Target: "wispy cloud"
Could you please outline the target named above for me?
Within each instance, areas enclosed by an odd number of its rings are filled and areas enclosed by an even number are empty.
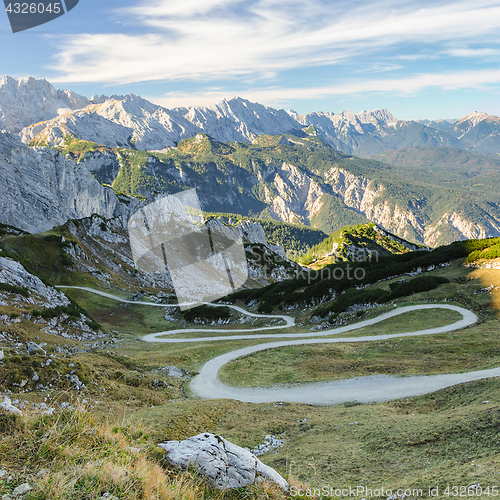
[[[488,48],[458,48],[454,49],[450,49],[445,53],[453,57],[472,58],[483,58],[496,57],[500,56],[500,49]]]
[[[266,104],[270,106],[288,107],[292,101],[321,99],[334,96],[341,96],[362,93],[386,93],[402,95],[411,95],[426,90],[437,88],[446,90],[475,89],[486,89],[490,86],[500,84],[500,70],[486,70],[484,71],[468,71],[432,74],[423,74],[404,78],[382,79],[362,81],[350,81],[340,85],[316,87],[311,86],[296,88],[264,88],[243,92],[235,88],[231,90],[214,89],[201,92],[171,92],[166,94],[161,98],[149,98],[154,102],[168,108],[178,106],[203,105],[210,105],[223,99],[241,95],[250,100]]]
[[[480,0],[476,3],[448,1],[439,3],[419,4],[391,1],[354,4],[296,0],[282,1],[264,0],[185,0],[181,3],[168,0],[157,0],[140,3],[120,14],[133,18],[145,31],[139,34],[113,33],[75,35],[57,41],[60,47],[53,68],[57,74],[51,78],[57,83],[94,82],[121,84],[152,81],[208,81],[218,79],[233,79],[257,75],[263,79],[270,79],[281,71],[350,62],[367,53],[398,56],[393,49],[404,44],[469,46],[488,37],[491,44],[500,44],[500,5],[496,1]],[[464,57],[459,49],[449,49],[449,56]],[[363,82],[359,86],[364,88],[368,85]]]

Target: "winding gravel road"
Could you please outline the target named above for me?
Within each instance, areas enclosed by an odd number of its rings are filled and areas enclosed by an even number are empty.
[[[285,324],[273,326],[237,330],[240,332],[268,330],[272,330],[291,327],[295,325],[295,321],[293,317],[282,315],[267,315],[251,313],[237,306],[221,304],[208,303],[206,304],[215,307],[229,307],[245,315],[252,317],[276,319],[284,320]],[[167,308],[168,307],[176,307],[189,305],[189,303],[171,304],[165,304],[149,302],[135,301],[124,299],[118,296],[88,287],[58,285],[57,288],[77,289],[87,291],[114,300],[124,303]],[[169,340],[155,338],[166,335],[173,335],[181,333],[206,332],[206,329],[179,329],[160,332],[144,336],[143,340],[150,342],[168,342]],[[219,332],[225,332],[230,333],[232,330],[216,329],[211,329],[208,331]],[[226,340],[233,337],[220,337]],[[198,341],[204,341],[201,337]],[[178,340],[173,341],[178,343]]]
[[[326,382],[259,388],[241,388],[225,385],[218,379],[218,372],[224,365],[241,357],[269,349],[296,345],[378,341],[397,338],[438,334],[465,328],[477,322],[478,318],[474,313],[461,307],[445,304],[425,304],[412,306],[401,307],[372,319],[346,326],[320,332],[289,334],[267,334],[239,335],[240,332],[255,331],[285,328],[295,325],[294,319],[288,316],[252,314],[234,305],[227,306],[249,316],[267,318],[278,318],[284,321],[284,325],[257,328],[249,330],[183,329],[144,335],[143,340],[147,342],[178,343],[203,342],[211,341],[274,338],[292,338],[296,340],[274,341],[238,349],[216,357],[204,364],[197,376],[192,379],[190,388],[194,395],[208,399],[233,399],[246,402],[261,403],[283,401],[322,405],[332,405],[355,401],[363,403],[380,402],[425,394],[457,384],[486,378],[500,376],[500,368],[461,373],[425,376],[414,376],[402,377],[378,375],[352,378]],[[449,325],[412,332],[355,337],[324,338],[365,327],[408,312],[427,309],[446,309],[456,311],[462,315],[462,319]],[[59,288],[75,288],[84,290],[122,302],[160,307],[169,307],[169,305],[125,300],[120,297],[86,287],[64,287]],[[171,334],[197,332],[238,333],[238,335],[191,338],[172,338]],[[168,334],[171,338],[160,338]],[[217,307],[222,305],[208,304]]]

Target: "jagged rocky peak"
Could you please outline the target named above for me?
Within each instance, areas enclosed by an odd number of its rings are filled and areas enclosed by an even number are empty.
[[[345,110],[339,113],[327,112],[311,112],[307,114],[299,114],[293,110],[289,110],[288,114],[303,125],[308,125],[318,121],[331,121],[336,127],[340,128],[347,125],[364,124],[370,123],[377,126],[393,126],[399,121],[396,117],[386,109],[376,109],[369,111],[364,111],[356,113],[349,110]]]
[[[31,77],[15,78],[5,75],[0,81],[0,128],[12,132],[17,133],[30,124],[48,120],[62,114],[87,106],[90,102],[87,98],[71,91],[55,89],[49,82],[44,79],[37,80]]]
[[[284,110],[278,110],[258,103],[254,103],[240,97],[235,97],[229,100],[224,99],[217,104],[207,107],[176,108],[176,110],[188,120],[201,129],[218,140],[224,142],[240,141],[251,142],[259,135],[266,134],[276,135],[296,131],[302,127]]]
[[[468,114],[457,121],[453,126],[454,130],[459,130],[463,132],[467,132],[472,129],[478,125],[482,122],[493,123],[500,124],[500,117],[482,112],[475,111]]]
[[[146,113],[154,114],[161,106],[154,104],[138,95],[130,93],[126,95],[113,95],[109,97],[103,102],[100,104],[104,104],[104,109],[111,110],[119,109],[131,115],[142,116]]]
[[[132,147],[132,140],[137,149],[148,150],[161,150],[166,147],[172,146],[182,138],[194,135],[200,130],[181,117],[171,117],[165,109],[133,94],[129,94],[125,96],[112,96],[104,100],[97,98],[98,103],[88,105],[84,109],[75,111],[70,114],[58,117],[43,123],[24,128],[20,135],[24,142],[46,143],[52,145],[59,145],[64,137],[68,132],[75,137],[111,147]]]
[[[276,110],[238,97],[210,107],[201,107],[166,109],[133,94],[123,96],[94,96],[91,103],[81,110],[24,128],[20,135],[25,143],[32,141],[54,145],[59,143],[66,133],[70,133],[76,137],[111,147],[124,147],[131,139],[138,150],[160,150],[174,145],[184,138],[192,137],[203,131],[219,142],[230,142],[237,141],[250,142],[262,134],[280,134],[298,131],[302,127],[283,110]]]
[[[458,119],[457,125],[468,121],[471,127],[476,125],[480,122],[488,118],[490,116],[489,115],[483,112],[481,112],[475,111],[463,117],[459,120]]]
[[[379,126],[392,126],[396,124],[398,120],[395,116],[386,109],[377,109],[369,111],[364,111],[357,114],[359,120],[363,123],[372,123]]]

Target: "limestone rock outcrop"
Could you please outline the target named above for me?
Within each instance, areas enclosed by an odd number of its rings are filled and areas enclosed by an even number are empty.
[[[0,404],[0,409],[9,413],[14,413],[15,415],[22,416],[22,412],[16,407],[12,405],[11,399],[7,396],[3,396],[2,402]]]
[[[264,464],[247,449],[238,446],[219,436],[209,433],[203,433],[182,441],[170,441],[157,445],[166,451],[168,461],[181,470],[185,470],[192,465],[217,488],[223,490],[248,486],[254,484],[258,476],[279,485],[283,490],[288,491],[289,486],[286,480],[272,468]]]
[[[40,232],[64,223],[68,220],[81,218],[96,214],[109,218],[122,215],[124,221],[128,220],[128,216],[138,203],[133,197],[128,205],[121,202],[111,188],[103,187],[84,167],[68,160],[60,153],[48,148],[29,148],[14,134],[0,132],[0,222],[11,225],[32,233]]]
[[[0,257],[0,282],[28,289],[29,293],[38,295],[45,303],[46,307],[66,306],[70,303],[69,299],[61,292],[50,286],[45,285],[39,278],[30,273],[18,262],[8,258]]]

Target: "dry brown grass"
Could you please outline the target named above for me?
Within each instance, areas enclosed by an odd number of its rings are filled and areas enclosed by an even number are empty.
[[[192,469],[182,473],[168,466],[149,431],[143,424],[137,423],[132,427],[100,420],[82,408],[66,410],[54,415],[29,414],[20,418],[3,414],[0,423],[0,468],[6,469],[16,480],[10,483],[0,479],[0,495],[8,494],[19,484],[26,482],[35,487],[25,500],[79,500],[100,499],[104,493],[109,492],[120,499],[135,500],[236,500],[240,499],[263,500],[276,500],[284,497],[284,493],[274,486],[266,483],[227,492],[216,490]]]
[[[496,287],[500,287],[500,269],[492,269],[480,268],[472,272],[470,276],[471,278],[480,280],[484,287],[487,288],[493,285],[492,294],[491,307],[496,309],[500,311],[500,289],[496,289]],[[500,263],[500,259],[496,259],[489,262],[493,263],[498,262]]]

